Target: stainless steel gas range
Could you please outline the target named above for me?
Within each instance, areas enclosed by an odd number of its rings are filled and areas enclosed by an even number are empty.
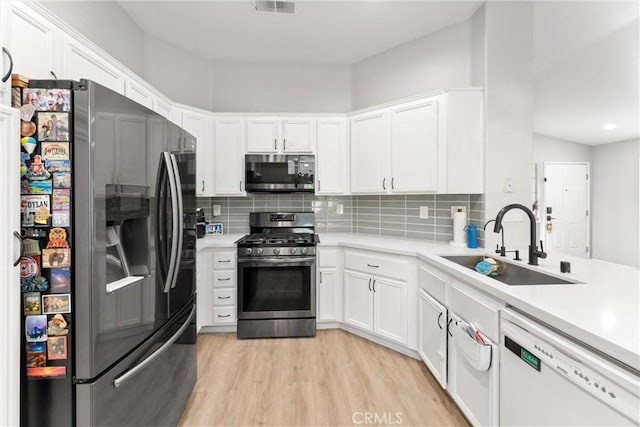
[[[318,240],[315,230],[314,214],[309,212],[295,213],[268,212],[250,214],[250,234],[237,242],[238,250],[238,315],[237,334],[238,338],[292,337],[314,337],[316,332],[316,244]]]

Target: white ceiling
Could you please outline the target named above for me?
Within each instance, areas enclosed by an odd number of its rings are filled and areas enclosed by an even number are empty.
[[[252,0],[235,1],[119,1],[120,5],[144,31],[188,51],[212,60],[307,64],[351,64],[469,18],[482,3],[473,1],[297,1],[295,15],[275,15],[254,13]],[[534,28],[534,132],[572,141],[594,145],[639,137],[640,54],[638,1],[567,1],[544,1],[535,3]],[[616,123],[617,129],[603,130],[604,123]]]

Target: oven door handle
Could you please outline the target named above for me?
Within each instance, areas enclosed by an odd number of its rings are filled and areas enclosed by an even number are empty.
[[[300,265],[305,266],[309,266],[314,264],[316,260],[314,257],[305,257],[295,258],[271,258],[255,259],[247,258],[249,259],[240,258],[236,259],[238,264],[242,264],[248,266],[269,266],[280,265],[295,266]]]

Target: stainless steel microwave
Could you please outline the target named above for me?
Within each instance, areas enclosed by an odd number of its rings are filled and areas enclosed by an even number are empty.
[[[267,154],[263,155],[245,155],[245,188],[247,192],[314,192],[315,172],[315,159],[313,155],[280,155]]]

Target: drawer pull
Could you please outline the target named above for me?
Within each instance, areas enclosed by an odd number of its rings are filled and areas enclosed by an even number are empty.
[[[367,266],[373,268],[379,268],[379,265],[375,265],[369,264],[367,262]]]
[[[232,278],[229,277],[227,278],[218,278],[218,281],[228,281]]]
[[[225,315],[218,315],[219,318],[227,318],[231,316],[232,315],[229,314]]]
[[[224,300],[232,298],[230,296],[222,297],[218,296],[220,297],[216,297],[219,299]]]
[[[227,263],[231,262],[231,260],[218,260],[219,263]]]

